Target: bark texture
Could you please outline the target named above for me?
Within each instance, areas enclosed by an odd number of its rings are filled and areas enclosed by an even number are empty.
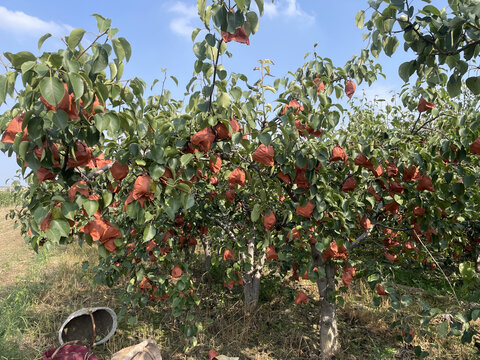
[[[330,359],[334,357],[340,348],[338,337],[336,306],[335,302],[331,300],[332,295],[335,290],[335,271],[334,264],[330,261],[324,262],[321,255],[312,244],[312,257],[315,264],[318,267],[324,268],[326,276],[318,279],[317,283],[320,299],[320,325],[321,343],[320,345],[323,359]]]
[[[260,285],[262,272],[265,262],[265,255],[264,253],[260,259],[259,264],[257,264],[255,254],[255,249],[256,241],[253,236],[248,242],[247,248],[247,252],[242,259],[250,264],[250,270],[243,272],[242,276],[244,284],[244,303],[246,311],[249,312],[253,310],[257,307],[260,293]]]
[[[258,271],[253,274],[244,274],[243,278],[244,284],[244,301],[246,310],[249,311],[254,310],[258,304],[258,302],[260,291],[260,285],[261,275]]]
[[[209,241],[209,240],[204,237],[203,236],[201,241],[205,256],[205,262],[204,264],[205,268],[205,272],[209,273],[210,272],[211,264],[211,247]]]

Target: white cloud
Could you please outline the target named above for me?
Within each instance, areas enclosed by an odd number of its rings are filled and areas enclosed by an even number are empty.
[[[264,14],[269,17],[276,17],[278,14],[278,2],[277,4],[266,2],[264,4]]]
[[[371,87],[366,87],[363,91],[365,95],[366,98],[370,101],[372,101],[376,99],[383,99],[387,101],[390,101],[395,92],[395,88],[392,86],[375,84]]]
[[[12,11],[0,5],[0,30],[8,32],[17,35],[40,36],[46,33],[52,33],[53,35],[62,36],[68,34],[73,29],[70,25],[61,24],[51,21],[48,22],[20,11]]]
[[[375,84],[370,87],[365,86],[365,87],[362,91],[362,96],[366,101],[370,103],[374,103],[376,107],[380,109],[384,109],[388,105],[396,105],[401,106],[401,100],[394,95],[399,91],[394,86],[388,85],[379,84]]]
[[[264,9],[265,15],[271,18],[279,16],[283,16],[300,20],[304,23],[312,23],[315,19],[313,15],[308,14],[304,11],[301,8],[297,1],[298,0],[275,0],[275,3],[265,2]]]
[[[173,18],[170,23],[170,28],[173,32],[177,34],[185,37],[190,38],[191,34],[194,29],[193,22],[198,16],[197,8],[193,5],[187,5],[181,2],[177,2],[168,10],[176,14]]]

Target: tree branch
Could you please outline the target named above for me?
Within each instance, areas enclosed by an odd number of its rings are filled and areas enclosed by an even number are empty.
[[[114,162],[112,162],[108,164],[103,166],[103,167],[99,169],[94,172],[90,173],[87,177],[90,181],[91,180],[98,176],[102,174],[106,171],[108,170],[113,166]]]
[[[97,35],[97,36],[92,43],[77,56],[76,60],[77,60],[84,54],[92,47],[94,43],[96,43],[98,39],[107,33],[109,29],[108,29],[102,33]]]
[[[215,86],[216,76],[217,72],[218,62],[220,54],[220,50],[222,42],[223,42],[223,38],[218,42],[217,56],[215,60],[214,70],[213,77],[212,87],[209,100],[209,113],[212,109],[212,99]]]
[[[413,231],[416,236],[416,237],[432,259],[448,283],[452,291],[456,301],[459,306],[461,306],[460,302],[452,285],[445,273],[435,258],[429,250],[421,239],[418,233],[413,229],[412,231]]]
[[[436,120],[440,117],[441,114],[438,114],[438,115],[430,119],[429,119],[424,123],[417,129],[413,131],[412,132],[413,136],[414,135],[418,134],[419,131],[427,125],[432,122]],[[418,117],[417,121],[414,126],[415,127],[418,121],[420,117],[419,115],[419,118]]]

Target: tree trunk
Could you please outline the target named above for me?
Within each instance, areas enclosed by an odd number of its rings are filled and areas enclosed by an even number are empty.
[[[263,268],[265,255],[261,259],[260,266],[256,266],[255,255],[255,244],[256,242],[254,237],[249,239],[247,247],[247,253],[242,259],[250,265],[250,269],[247,271],[243,271],[242,276],[244,284],[244,303],[245,309],[248,313],[255,309],[258,304],[259,297],[260,293],[260,288],[261,272]]]
[[[249,312],[255,309],[258,304],[260,289],[260,284],[261,276],[260,272],[256,271],[252,274],[247,273],[243,275],[244,289],[244,301],[245,309]]]
[[[320,267],[324,268],[326,274],[325,278],[320,278],[317,283],[320,299],[320,336],[322,356],[323,359],[331,359],[338,352],[339,348],[337,322],[336,305],[332,296],[332,295],[335,290],[335,271],[334,264],[330,261],[324,262],[321,255],[312,244],[312,257],[315,265],[320,268]]]
[[[204,238],[202,238],[201,241],[203,248],[205,256],[204,263],[205,268],[205,272],[209,273],[210,272],[211,264],[211,249],[210,244],[208,239]]]

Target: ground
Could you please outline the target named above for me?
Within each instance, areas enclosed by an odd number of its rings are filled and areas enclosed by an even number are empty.
[[[316,325],[318,298],[315,285],[307,281],[298,284],[287,281],[280,286],[267,276],[262,286],[261,304],[252,316],[245,316],[242,305],[241,288],[236,288],[232,293],[219,285],[213,285],[213,297],[211,287],[205,284],[198,287],[197,292],[205,299],[195,313],[204,325],[204,331],[198,336],[198,346],[184,353],[187,343],[180,329],[180,324],[171,316],[168,303],[151,303],[146,308],[129,311],[125,318],[138,319],[134,326],[122,320],[115,335],[105,344],[94,349],[95,354],[101,359],[109,359],[114,352],[148,338],[156,340],[160,346],[165,359],[208,359],[207,353],[211,349],[229,356],[237,356],[241,359],[269,360],[276,359],[315,359],[319,357],[319,333]],[[42,352],[57,345],[57,331],[70,313],[83,307],[108,306],[118,312],[121,307],[120,297],[123,292],[123,283],[112,289],[93,285],[90,271],[83,272],[81,265],[85,260],[95,263],[96,256],[95,248],[73,246],[56,248],[48,252],[41,249],[37,255],[26,244],[11,220],[4,220],[7,211],[4,207],[0,212],[0,301],[0,360],[39,359]],[[398,329],[390,329],[389,324],[392,316],[385,301],[378,307],[372,306],[372,291],[365,281],[357,280],[345,296],[345,305],[339,309],[339,324],[342,349],[337,359],[351,360],[370,359],[414,359],[413,345],[405,344],[397,339]],[[417,334],[414,344],[420,344],[433,354],[441,359],[462,359],[466,360],[478,358],[474,346],[460,346],[458,340],[447,341],[436,337],[422,337]],[[305,290],[311,299],[309,304],[295,305],[293,300],[299,288]],[[412,288],[407,291],[422,294],[422,289]]]

